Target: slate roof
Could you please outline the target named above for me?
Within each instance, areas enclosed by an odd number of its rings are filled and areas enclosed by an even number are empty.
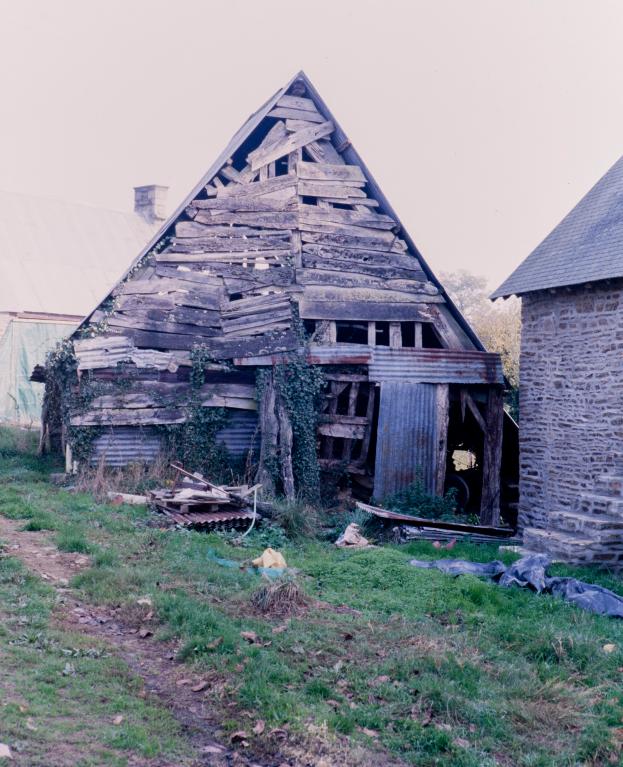
[[[537,290],[595,282],[601,280],[623,277],[623,156],[607,172],[545,239],[492,294],[491,298],[506,297],[514,294],[519,295]]]
[[[111,210],[48,198],[0,191],[0,312],[39,312],[85,316],[116,282],[136,253],[152,235],[154,229],[137,213]]]

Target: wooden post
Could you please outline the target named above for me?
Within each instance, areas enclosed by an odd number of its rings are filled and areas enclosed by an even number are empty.
[[[499,386],[489,388],[485,420],[486,428],[484,438],[483,473],[482,496],[480,514],[480,523],[488,525],[498,525],[500,517],[500,491],[504,412],[503,407],[503,389]]]
[[[263,388],[259,405],[259,425],[261,438],[259,464],[255,482],[261,483],[265,493],[271,495],[275,493],[274,478],[274,472],[277,465],[277,451],[279,426],[275,412],[275,391],[272,373]]]
[[[414,348],[422,348],[423,344],[423,337],[422,322],[414,322]]]
[[[402,341],[401,326],[399,322],[390,322],[389,329],[389,339],[391,348],[398,348],[402,347]]]
[[[292,457],[293,437],[293,431],[289,415],[282,396],[278,394],[277,399],[277,415],[279,426],[279,446],[281,473],[284,494],[287,500],[292,501],[295,497],[295,487],[293,473]]]
[[[368,346],[376,346],[376,323],[373,321],[368,321]]]
[[[444,496],[446,471],[449,415],[449,384],[441,384],[437,386],[436,395],[436,418],[437,450],[435,472],[435,494],[438,496]]]

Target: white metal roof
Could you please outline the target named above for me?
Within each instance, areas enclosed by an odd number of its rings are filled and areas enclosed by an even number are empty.
[[[153,234],[154,229],[137,213],[108,210],[83,204],[0,191],[0,311],[23,311],[83,315],[88,314],[117,281]]]

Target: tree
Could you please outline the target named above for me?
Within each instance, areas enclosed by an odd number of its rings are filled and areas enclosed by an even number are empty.
[[[503,302],[499,300],[494,303],[488,299],[487,280],[483,276],[473,274],[464,269],[453,273],[443,273],[441,279],[448,293],[459,309],[470,323],[488,351],[499,353],[501,357],[505,375],[512,387],[508,401],[511,414],[517,415],[517,395],[519,384],[520,329],[521,325],[520,309],[521,305],[519,299],[513,297]]]

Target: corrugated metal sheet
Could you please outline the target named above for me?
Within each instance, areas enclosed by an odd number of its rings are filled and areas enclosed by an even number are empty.
[[[155,430],[148,427],[141,428],[119,426],[108,429],[94,440],[91,458],[91,464],[98,464],[103,458],[107,466],[119,467],[138,462],[150,462],[155,459],[161,449],[161,438]]]
[[[405,381],[427,383],[504,384],[500,355],[468,350],[392,348],[386,347],[375,347],[369,369],[369,379],[376,381]]]
[[[374,497],[379,500],[407,486],[420,477],[427,492],[434,493],[435,485],[436,450],[436,385],[427,384],[386,381],[381,385],[374,482]]]
[[[230,454],[237,457],[242,456],[253,446],[259,450],[258,414],[254,411],[248,411],[229,409],[229,416],[227,426],[217,436],[218,440],[224,444]]]
[[[161,438],[155,429],[148,427],[117,426],[108,429],[95,439],[90,463],[97,464],[105,456],[106,466],[120,467],[135,462],[152,462],[157,456],[161,447]],[[259,449],[258,417],[256,412],[230,409],[227,426],[217,434],[217,440],[223,444],[231,455],[237,457],[244,456],[251,446]]]
[[[0,311],[22,311],[72,314],[84,316],[117,281],[132,259],[155,230],[137,213],[102,209],[94,206],[0,191],[0,269],[2,276],[0,283]]]

